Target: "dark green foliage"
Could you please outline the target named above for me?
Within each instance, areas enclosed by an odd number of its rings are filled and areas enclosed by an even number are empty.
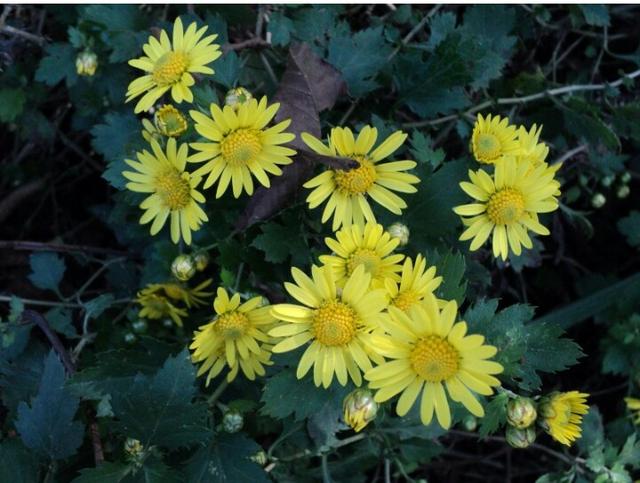
[[[30,281],[37,287],[44,290],[51,290],[56,292],[65,272],[65,265],[64,261],[61,257],[53,253],[46,252],[42,253],[34,253],[30,258],[30,263],[32,272],[29,276]]]

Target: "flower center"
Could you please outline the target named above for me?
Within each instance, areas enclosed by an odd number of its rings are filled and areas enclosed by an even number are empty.
[[[183,298],[184,290],[183,288],[176,284],[165,284],[163,288],[168,297],[169,297],[175,300],[179,300]]]
[[[237,339],[244,335],[251,325],[246,315],[240,312],[229,312],[219,316],[214,326],[217,330],[220,333],[227,339]]]
[[[410,290],[399,294],[393,299],[391,303],[396,307],[405,312],[413,305],[418,302],[421,298],[417,292]]]
[[[370,274],[374,279],[377,275],[382,261],[379,255],[375,252],[369,249],[362,248],[357,250],[349,256],[347,263],[347,274],[351,275],[358,266],[362,265],[365,267],[365,271]]]
[[[460,357],[458,351],[447,341],[441,337],[436,335],[429,335],[421,340],[416,344],[410,357],[412,367],[417,374],[425,380],[429,382],[440,382],[446,380],[458,372],[459,362]]]
[[[512,188],[504,188],[491,196],[487,205],[487,215],[492,222],[497,225],[503,225],[510,224],[520,219],[524,213],[524,197],[520,191]]]
[[[156,179],[156,191],[164,203],[166,207],[173,211],[185,208],[191,200],[189,177],[188,173],[180,173],[174,170],[161,173]]]
[[[313,320],[313,331],[316,339],[322,344],[326,346],[340,346],[348,344],[355,336],[358,322],[358,317],[354,310],[345,304],[337,301],[325,303],[319,308],[315,312]]]
[[[176,83],[182,76],[188,67],[188,57],[185,53],[171,51],[164,54],[155,63],[152,75],[153,79],[157,84],[164,85]]]
[[[255,159],[260,153],[262,149],[262,144],[258,135],[258,131],[250,129],[239,129],[228,134],[221,143],[221,153],[227,163],[234,165],[245,165]]]
[[[500,156],[501,152],[501,145],[499,140],[495,135],[488,133],[480,133],[475,142],[475,153],[478,159],[487,162],[494,160]]]
[[[176,137],[183,133],[187,128],[187,122],[180,112],[171,105],[166,105],[157,111],[155,118],[156,127],[164,134],[171,137]]]
[[[359,167],[349,170],[336,170],[334,176],[339,189],[344,193],[349,195],[360,194],[367,192],[376,180],[377,176],[374,164],[366,158],[361,156],[354,156],[351,158],[359,163]]]

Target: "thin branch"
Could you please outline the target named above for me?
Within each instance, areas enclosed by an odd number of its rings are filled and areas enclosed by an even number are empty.
[[[429,11],[421,20],[402,40],[400,45],[388,56],[387,61],[391,60],[398,54],[400,50],[404,47],[411,41],[413,37],[419,33],[426,24],[431,17],[441,9],[443,5],[437,5]]]
[[[222,48],[223,52],[226,53],[230,51],[234,51],[241,50],[248,48],[266,48],[271,46],[271,44],[265,40],[258,37],[254,37],[240,42],[224,44]]]
[[[75,373],[76,368],[68,353],[55,332],[51,328],[47,320],[39,313],[32,310],[28,309],[23,311],[22,318],[25,323],[33,323],[39,327],[43,332],[60,358],[68,374],[71,375]]]
[[[411,122],[403,124],[403,128],[415,128],[427,126],[433,126],[473,114],[492,105],[514,105],[523,104],[548,97],[552,97],[570,93],[590,91],[597,91],[620,86],[628,79],[633,79],[640,76],[640,68],[610,83],[573,85],[565,86],[547,90],[533,94],[521,97],[501,98],[494,100],[485,101],[465,111],[441,117],[436,119]]]
[[[7,219],[20,204],[24,200],[44,188],[46,184],[46,178],[39,178],[22,185],[17,188],[7,195],[4,199],[0,200],[0,223]]]
[[[561,163],[571,158],[577,154],[582,152],[587,151],[587,145],[581,145],[567,152],[551,163],[553,165]]]
[[[54,243],[30,241],[8,240],[0,240],[0,249],[5,248],[16,250],[35,251],[47,251],[69,253],[94,253],[115,255],[122,256],[128,256],[127,252],[108,248],[98,247],[83,245],[74,245]]]
[[[19,29],[5,24],[7,18],[11,11],[11,6],[5,6],[3,12],[0,16],[0,32],[9,35],[18,36],[35,43],[40,46],[44,46],[47,42],[45,38]]]

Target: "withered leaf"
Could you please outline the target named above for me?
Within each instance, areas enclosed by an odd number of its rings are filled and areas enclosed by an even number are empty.
[[[289,144],[298,151],[292,164],[283,167],[283,175],[271,179],[271,187],[267,188],[260,186],[250,199],[236,226],[236,230],[242,230],[275,214],[291,201],[303,183],[311,177],[314,165],[319,162],[335,168],[348,169],[354,167],[354,162],[345,158],[333,158],[310,152],[302,140],[301,133],[307,132],[317,137],[321,136],[319,112],[331,108],[346,89],[344,81],[338,71],[318,57],[306,43],[292,45],[289,51],[288,64],[274,99],[281,104],[276,117],[276,123],[289,118],[292,122],[288,130],[296,135],[296,139]]]

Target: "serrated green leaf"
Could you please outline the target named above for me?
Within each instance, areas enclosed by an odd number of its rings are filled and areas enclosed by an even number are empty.
[[[42,58],[35,74],[35,79],[51,86],[58,84],[61,80],[65,79],[68,88],[75,84],[78,78],[75,65],[76,52],[72,45],[65,43],[54,43],[48,45],[45,49],[46,56]]]
[[[9,123],[13,122],[22,114],[26,98],[24,91],[18,88],[14,89],[4,88],[0,90],[0,122]]]
[[[456,16],[451,12],[442,12],[434,16],[429,23],[430,31],[430,35],[426,45],[427,49],[434,50],[449,34],[455,30],[456,20]]]
[[[57,293],[59,284],[63,277],[66,268],[64,260],[56,254],[51,252],[41,252],[30,255],[31,274],[29,276],[29,280],[37,287],[44,290],[51,290]]]
[[[19,483],[37,483],[41,481],[38,474],[38,469],[39,463],[34,453],[25,448],[17,438],[6,438],[0,444],[0,481],[4,482]]]
[[[456,300],[459,306],[464,301],[467,281],[463,279],[465,272],[466,264],[464,256],[460,253],[446,252],[442,255],[436,250],[426,254],[426,259],[429,264],[436,266],[436,274],[443,277],[443,281],[436,291],[436,294],[439,298],[447,300]]]
[[[56,307],[46,312],[46,317],[52,329],[68,337],[73,337],[77,336],[77,332],[72,323],[71,313],[70,309],[62,307]]]
[[[581,11],[584,17],[587,24],[594,26],[600,27],[604,27],[609,26],[610,22],[610,18],[608,8],[606,5],[589,4],[578,5],[578,7]]]
[[[45,361],[41,382],[36,397],[32,399],[31,404],[21,402],[18,406],[18,417],[15,423],[16,428],[25,446],[52,459],[63,459],[75,454],[82,442],[84,431],[82,422],[73,420],[79,405],[79,400],[71,395],[64,387],[65,374],[63,365],[52,349]]]
[[[410,140],[411,147],[411,152],[415,160],[430,165],[435,170],[441,165],[445,158],[445,153],[443,149],[439,148],[435,150],[433,148],[433,142],[431,138],[416,130],[413,133]]]
[[[94,319],[98,317],[106,310],[110,307],[114,299],[113,294],[101,294],[99,296],[84,303],[83,306],[87,317]]]
[[[295,263],[301,261],[301,255],[307,252],[308,248],[302,236],[293,236],[292,227],[288,226],[284,226],[274,222],[269,222],[262,225],[262,234],[257,236],[250,245],[263,251],[265,255],[265,260],[274,263],[281,263],[292,257]]]
[[[287,46],[290,42],[291,34],[294,30],[294,26],[293,21],[286,16],[283,12],[275,12],[270,15],[268,30],[271,34],[271,41],[274,46]]]
[[[242,434],[228,434],[222,433],[215,436],[209,445],[198,450],[187,463],[185,470],[187,483],[237,483],[241,482],[262,483],[267,483],[271,481],[265,472],[260,466],[249,459],[261,450],[260,446]]]
[[[114,424],[114,428],[122,434],[140,440],[145,447],[153,445],[175,448],[201,442],[207,437],[208,431],[205,422],[208,407],[203,403],[192,403],[195,393],[195,370],[187,350],[186,349],[175,357],[169,357],[154,376],[139,375],[135,377],[131,386],[111,394],[111,405],[115,416],[118,420]]]
[[[232,51],[229,51],[216,61],[214,65],[214,70],[215,72],[212,78],[216,82],[229,89],[233,88],[237,82],[239,77],[241,64],[240,59],[236,53]]]
[[[21,319],[24,308],[24,303],[21,298],[12,295],[9,304],[9,309],[10,309],[8,317],[8,321],[12,323],[18,323]]]
[[[480,419],[480,425],[478,431],[479,434],[484,437],[494,433],[502,426],[503,426],[506,420],[506,409],[509,398],[506,393],[497,393],[485,407],[485,416]]]
[[[640,211],[632,210],[627,217],[620,219],[617,224],[618,229],[625,237],[630,246],[640,247]]]
[[[120,483],[133,469],[130,465],[118,462],[105,462],[94,468],[87,468],[80,470],[80,475],[73,480],[72,483]]]

